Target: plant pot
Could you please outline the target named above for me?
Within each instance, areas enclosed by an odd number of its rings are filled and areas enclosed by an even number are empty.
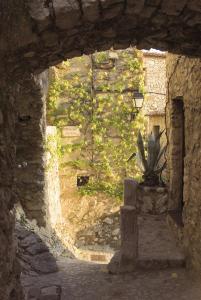
[[[139,213],[157,215],[166,213],[168,209],[168,195],[167,188],[165,187],[158,187],[160,186],[151,187],[140,185],[138,185],[137,192],[137,199],[136,203],[137,205],[137,209]]]

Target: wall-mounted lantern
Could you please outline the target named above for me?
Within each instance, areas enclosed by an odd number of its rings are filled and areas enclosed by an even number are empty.
[[[131,113],[130,120],[133,121],[138,113],[139,113],[140,109],[142,109],[144,100],[144,97],[142,93],[137,90],[134,90],[133,95],[132,103],[133,105],[133,109]]]
[[[143,107],[144,97],[142,93],[137,90],[134,90],[133,96],[135,97],[133,97],[134,105],[135,109],[138,111]]]

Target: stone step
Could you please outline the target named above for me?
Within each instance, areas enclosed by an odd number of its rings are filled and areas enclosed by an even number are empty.
[[[139,215],[138,218],[138,259],[130,260],[125,258],[122,254],[121,250],[116,253],[108,265],[108,269],[110,273],[127,273],[132,272],[138,269],[151,270],[161,270],[171,268],[185,268],[185,256],[182,252],[175,239],[170,229],[167,224],[167,215]]]
[[[175,239],[168,226],[166,221],[167,217],[166,215],[145,215],[138,217],[139,234],[138,247],[139,252],[138,263],[138,267],[144,269],[160,269],[180,267],[185,267],[185,257],[178,245]]]
[[[137,266],[139,269],[146,270],[159,270],[171,268],[184,268],[185,266],[185,259],[184,257],[180,259],[164,259],[156,258],[158,259],[146,258],[148,259],[140,258],[138,259]]]

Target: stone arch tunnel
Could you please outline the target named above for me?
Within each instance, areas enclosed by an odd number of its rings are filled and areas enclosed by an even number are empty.
[[[200,27],[200,13],[201,9],[199,1],[193,0],[172,1],[158,0],[139,1],[125,0],[89,0],[85,1],[81,0],[71,1],[58,0],[46,1],[18,1],[18,8],[15,10],[15,1],[11,1],[1,2],[2,12],[1,24],[0,51],[0,56],[10,63],[9,68],[18,69],[27,69],[33,72],[39,72],[67,58],[91,53],[97,50],[104,50],[113,47],[117,49],[126,48],[131,45],[145,49],[151,47],[162,50],[189,55],[200,55],[201,46],[199,41],[201,28]]]
[[[50,66],[69,58],[111,48],[118,49],[126,48],[132,45],[142,49],[147,49],[151,47],[193,57],[201,57],[201,51],[200,39],[201,33],[201,4],[199,0],[182,0],[178,1],[154,0],[61,0],[18,0],[20,1],[10,0],[5,1],[1,0],[0,6],[1,17],[0,22],[0,56],[1,60],[0,99],[0,235],[0,296],[1,300],[16,299],[22,299],[20,295],[19,272],[15,258],[15,244],[13,238],[14,217],[12,209],[15,202],[14,184],[15,180],[15,165],[16,109],[16,105],[22,100],[24,92],[27,100],[29,93],[28,84],[36,79],[33,74],[39,74]],[[29,108],[31,114],[34,109],[32,104]]]

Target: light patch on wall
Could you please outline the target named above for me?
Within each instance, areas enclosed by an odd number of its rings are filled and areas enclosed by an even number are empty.
[[[62,136],[65,137],[80,137],[81,133],[80,134],[80,129],[76,126],[66,126],[62,128]]]

